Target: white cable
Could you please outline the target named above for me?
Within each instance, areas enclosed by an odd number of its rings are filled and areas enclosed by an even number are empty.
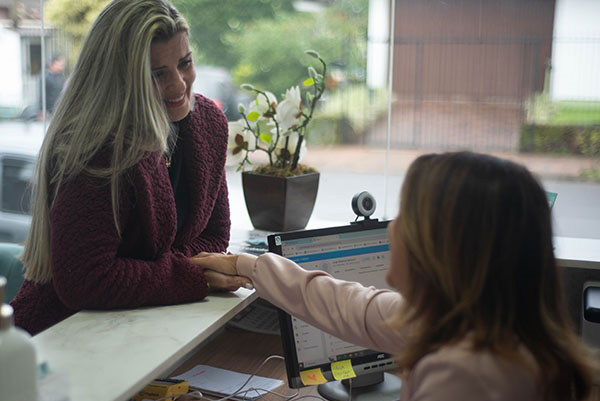
[[[234,392],[225,397],[213,401],[225,401],[230,400],[234,397],[244,396],[248,393],[253,391],[256,392],[259,398],[263,398],[266,393],[275,395],[286,400],[291,400],[298,395],[298,392],[289,396],[277,393],[266,389],[256,388],[252,387],[244,390],[244,388],[251,380],[256,374],[269,360],[276,359],[284,360],[283,356],[276,355],[272,355],[263,360],[263,361],[256,370],[255,373],[251,374],[245,382]],[[192,392],[184,395],[194,397],[198,399],[203,399],[210,400],[201,393],[197,395]],[[160,400],[163,400],[172,396],[164,397]]]
[[[165,396],[155,400],[153,401],[163,401],[168,399],[175,400],[181,396],[185,395],[186,396],[192,396],[199,399],[203,399],[204,395],[199,391],[194,391],[194,392],[183,394],[176,394]]]
[[[270,394],[280,398],[286,401],[295,401],[305,399],[316,399],[322,401],[326,401],[324,398],[313,395],[300,395],[298,390],[294,394],[288,395],[281,394],[271,390],[260,388],[254,388],[254,387],[243,390],[244,388],[250,381],[270,359],[276,359],[285,360],[282,356],[276,355],[271,355],[262,362],[252,375],[250,375],[246,381],[234,392],[225,397],[216,400],[212,400],[199,391],[194,391],[186,394],[176,395],[179,396],[193,397],[199,400],[220,401],[225,401],[230,400],[234,397],[243,397],[250,392],[256,392],[259,399],[263,398],[266,394]],[[162,401],[176,396],[172,395],[163,397],[154,401]]]
[[[316,399],[322,401],[328,401],[323,398],[319,396],[311,395],[303,395],[297,398],[293,398],[292,400],[289,401],[295,401],[308,398]]]

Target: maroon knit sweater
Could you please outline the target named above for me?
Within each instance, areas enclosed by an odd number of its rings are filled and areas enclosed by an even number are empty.
[[[111,201],[110,186],[106,181],[81,175],[62,184],[51,208],[51,259],[52,283],[40,285],[26,280],[11,303],[15,311],[15,323],[33,335],[83,309],[113,309],[172,304],[201,300],[207,295],[207,284],[202,270],[194,265],[188,258],[202,251],[215,252],[225,251],[228,245],[230,229],[228,196],[224,166],[227,146],[227,122],[222,112],[208,99],[196,94],[195,109],[180,124],[178,145],[183,147],[185,176],[188,181],[190,201],[187,220],[178,232],[175,201],[166,165],[160,152],[152,153],[127,172],[123,178],[119,213],[121,238],[117,233],[114,223]]]

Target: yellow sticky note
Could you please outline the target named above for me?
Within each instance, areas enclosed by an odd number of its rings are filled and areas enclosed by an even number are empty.
[[[356,375],[352,367],[350,359],[331,363],[331,369],[333,376],[336,380],[341,380],[348,379],[356,377]]]
[[[327,382],[320,368],[313,369],[300,372],[301,382],[306,386],[322,384]]]

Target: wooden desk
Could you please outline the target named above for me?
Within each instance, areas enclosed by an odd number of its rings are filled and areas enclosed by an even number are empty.
[[[285,384],[275,391],[282,394],[291,395],[298,390],[288,388],[284,362],[276,359],[269,362],[258,371],[260,365],[269,355],[279,355],[283,356],[280,337],[273,335],[258,334],[236,329],[225,328],[200,347],[197,353],[172,372],[169,376],[181,374],[199,364],[203,364],[248,374],[255,374],[266,377],[283,380]],[[315,386],[298,389],[300,395],[308,395],[319,396]],[[600,386],[595,386],[588,401],[600,401]],[[267,395],[260,400],[269,401],[281,401],[281,398],[273,395]],[[196,401],[190,397],[182,397],[177,401]]]
[[[197,353],[172,372],[169,376],[181,374],[199,364],[203,364],[248,374],[256,374],[261,376],[283,380],[285,384],[275,391],[282,394],[293,395],[297,390],[288,388],[284,362],[280,360],[274,360],[270,361],[258,371],[260,365],[269,355],[279,355],[283,356],[280,337],[273,335],[258,334],[236,329],[225,328],[200,347]],[[299,395],[308,395],[319,396],[316,387],[306,387],[299,389]],[[588,401],[600,401],[600,386],[595,386]],[[260,400],[269,401],[281,401],[281,398],[273,395],[267,395]],[[182,397],[177,401],[195,401],[194,397]]]
[[[259,366],[268,356],[275,355],[283,356],[280,337],[276,335],[257,334],[242,330],[226,327],[200,347],[195,355],[174,370],[169,376],[179,375],[199,364],[203,364],[248,374],[255,374],[266,377],[283,380],[285,384],[276,390],[280,394],[291,395],[295,394],[297,390],[288,388],[284,361],[277,359],[269,361],[258,371]],[[318,395],[316,387],[306,387],[299,390],[301,395]],[[281,398],[273,395],[267,395],[260,400],[269,401],[281,401]],[[181,398],[177,401],[187,401],[186,398]],[[189,401],[193,400],[190,396]]]

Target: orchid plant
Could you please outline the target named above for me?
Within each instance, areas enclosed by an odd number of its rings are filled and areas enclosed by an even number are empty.
[[[249,84],[242,84],[242,88],[255,94],[255,98],[246,108],[242,103],[237,107],[242,116],[239,120],[229,123],[228,165],[238,165],[238,172],[253,164],[249,156],[255,152],[261,152],[267,156],[268,164],[256,167],[254,171],[259,173],[284,176],[303,174],[307,170],[298,168],[300,159],[306,151],[305,135],[307,126],[312,119],[315,108],[325,89],[325,76],[327,69],[326,63],[316,51],[308,50],[304,53],[317,59],[321,65],[320,72],[311,66],[307,67],[309,76],[302,84],[305,90],[304,100],[299,86],[294,86],[288,89],[283,95],[283,99],[279,102],[273,93],[261,90]]]

